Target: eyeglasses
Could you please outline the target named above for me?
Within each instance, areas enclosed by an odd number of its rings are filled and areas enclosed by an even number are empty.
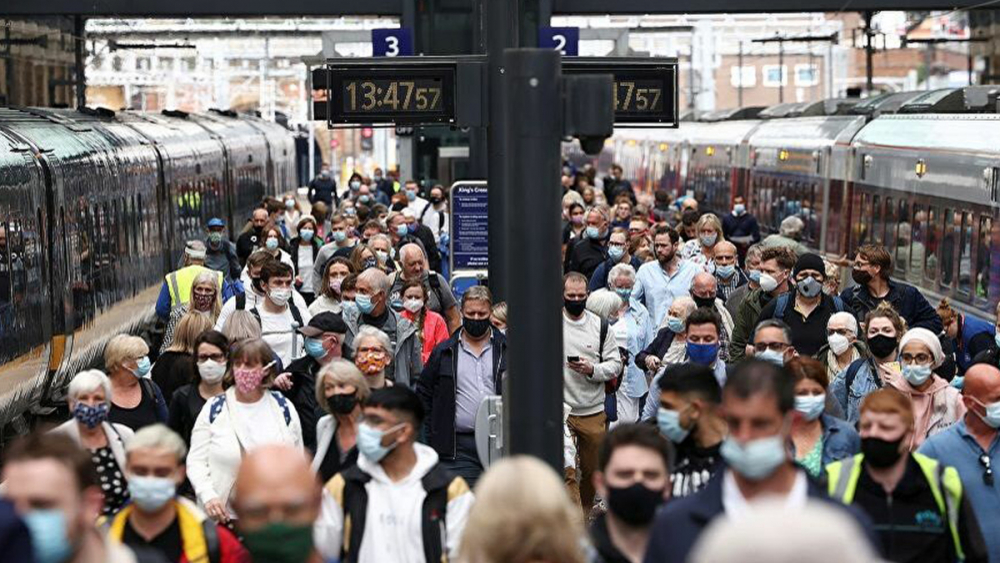
[[[900,359],[906,364],[919,364],[923,365],[930,364],[933,360],[933,356],[923,353],[914,354],[904,353],[900,355]]]
[[[979,463],[984,467],[983,480],[984,484],[988,486],[993,486],[994,482],[993,472],[991,465],[991,460],[989,456],[984,454],[979,457]]]
[[[841,328],[837,329],[827,329],[827,336],[831,336],[834,334],[838,334],[844,336],[853,336],[854,332],[846,328]]]
[[[754,348],[756,352],[763,352],[768,349],[774,352],[784,352],[790,345],[786,343],[780,342],[771,342],[769,343],[763,342],[759,343],[755,343]]]
[[[225,355],[221,353],[217,354],[199,354],[197,357],[197,361],[200,363],[209,360],[215,361],[220,363],[225,361]]]

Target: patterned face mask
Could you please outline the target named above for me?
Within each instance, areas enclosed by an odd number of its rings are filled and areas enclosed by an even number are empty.
[[[207,311],[211,309],[214,303],[214,294],[202,295],[193,292],[191,297],[194,308],[199,311]]]
[[[368,352],[359,355],[356,359],[356,366],[364,373],[368,375],[374,375],[384,370],[388,363],[388,359],[385,353],[381,352]]]
[[[101,403],[94,405],[89,405],[81,402],[77,402],[73,410],[73,415],[76,420],[91,429],[95,428],[107,419],[109,409],[107,403]]]

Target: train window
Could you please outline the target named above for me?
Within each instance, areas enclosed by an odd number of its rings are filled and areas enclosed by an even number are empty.
[[[970,295],[972,270],[971,265],[972,223],[972,215],[968,212],[962,212],[960,215],[961,219],[959,237],[958,284],[958,290],[960,294],[967,297]],[[956,222],[959,218],[959,214],[956,211]]]
[[[882,214],[881,197],[875,194],[872,198],[872,202],[873,212],[871,221],[871,238],[873,243],[880,244],[884,243]]]
[[[11,260],[8,240],[11,235],[8,222],[4,221],[0,217],[0,322],[7,317],[6,309],[11,300]]]
[[[936,207],[928,206],[926,217],[920,224],[920,238],[917,237],[918,232],[915,228],[914,245],[920,240],[925,240],[925,251],[926,259],[924,263],[924,276],[926,281],[932,284],[938,279],[938,273],[942,248],[939,247],[941,234],[940,229],[940,223],[942,215]]]
[[[896,251],[894,257],[894,275],[901,278],[905,278],[910,262],[910,255],[912,235],[912,228],[909,221],[910,217],[909,212],[908,201],[904,199],[899,200],[897,219],[897,227],[894,233]]]
[[[896,210],[892,197],[886,197],[884,203],[884,243],[887,250],[891,256],[896,246],[895,234],[896,228]]]
[[[945,209],[942,218],[942,233],[940,259],[940,266],[941,270],[940,283],[942,289],[952,287],[954,280],[954,271],[959,241],[959,231],[961,219],[961,214],[949,209]]]
[[[978,243],[976,253],[976,297],[980,299],[988,300],[990,295],[991,253],[991,244],[993,236],[992,231],[992,218],[985,215],[980,218],[979,228]]]
[[[872,197],[869,193],[862,194],[860,207],[861,213],[858,219],[858,246],[870,243],[871,229],[871,218],[873,214],[872,201]]]

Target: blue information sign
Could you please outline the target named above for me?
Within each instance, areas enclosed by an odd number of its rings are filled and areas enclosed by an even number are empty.
[[[457,270],[484,269],[488,267],[489,238],[488,219],[488,200],[487,181],[463,181],[454,183],[450,191],[451,205],[451,271],[453,275]]]
[[[564,56],[578,56],[579,52],[579,28],[575,27],[540,27],[539,31],[538,44],[539,48],[554,49],[558,51]]]
[[[372,29],[373,56],[377,57],[389,57],[410,56],[414,55],[412,31],[410,28],[399,28],[395,29]]]

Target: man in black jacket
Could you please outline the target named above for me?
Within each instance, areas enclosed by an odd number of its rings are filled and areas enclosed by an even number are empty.
[[[307,326],[300,328],[299,332],[305,337],[305,349],[307,354],[289,364],[287,371],[278,377],[275,384],[289,399],[295,407],[300,419],[304,445],[313,453],[316,449],[316,428],[318,420],[327,413],[316,403],[315,390],[315,383],[318,372],[333,360],[342,356],[342,345],[348,328],[340,314],[325,312],[312,317]]]
[[[461,308],[463,319],[462,328],[454,333],[450,339],[438,345],[431,354],[416,387],[427,414],[425,418],[423,431],[426,443],[436,450],[444,467],[463,478],[473,487],[483,470],[476,447],[475,434],[476,413],[482,401],[490,395],[500,395],[502,378],[506,370],[506,342],[503,334],[491,328],[490,319],[493,297],[486,286],[473,286],[463,295]]]
[[[609,218],[606,208],[600,207],[594,207],[586,215],[586,227],[582,237],[571,244],[567,249],[564,267],[565,272],[578,272],[582,274],[589,280],[593,275],[598,266],[608,258],[608,251],[607,247]]]
[[[862,322],[869,311],[873,310],[883,301],[888,301],[906,322],[909,328],[925,328],[936,334],[940,334],[943,329],[941,318],[917,288],[898,281],[891,280],[892,258],[889,252],[880,244],[866,244],[858,248],[852,272],[852,277],[856,284],[842,291],[840,297]]]

